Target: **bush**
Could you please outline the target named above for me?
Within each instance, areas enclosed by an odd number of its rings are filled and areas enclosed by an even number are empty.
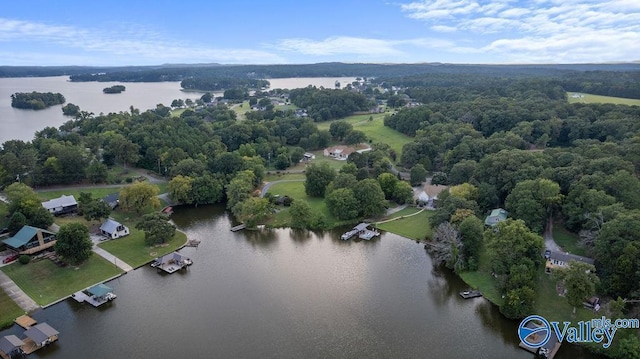
[[[25,254],[21,255],[20,256],[18,260],[19,262],[20,263],[24,265],[28,264],[30,262],[31,258],[29,255],[23,255]]]
[[[133,182],[133,178],[131,177],[127,177],[125,180],[126,183],[131,183]]]

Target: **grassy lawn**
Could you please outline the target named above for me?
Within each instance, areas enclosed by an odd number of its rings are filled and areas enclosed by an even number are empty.
[[[183,232],[177,231],[173,238],[163,246],[153,247],[148,246],[144,241],[144,232],[135,229],[135,222],[128,220],[124,220],[120,217],[115,219],[128,226],[131,232],[129,236],[113,240],[106,241],[99,244],[99,247],[107,251],[125,262],[135,268],[143,265],[158,257],[174,251],[178,248],[184,245],[187,240],[186,236]]]
[[[567,92],[568,103],[589,103],[587,104],[595,103],[610,103],[614,104],[635,105],[640,106],[640,99],[630,99],[626,98],[605,96],[588,94],[580,93],[578,94],[584,96],[581,98],[571,98],[573,92]]]
[[[2,271],[6,273],[17,285],[39,305],[46,305],[58,300],[97,283],[122,273],[122,271],[98,255],[92,255],[87,261],[78,267],[70,266],[60,268],[51,261],[46,259],[24,265],[17,263],[8,266],[2,267]]]
[[[378,228],[389,232],[391,232],[411,239],[420,240],[430,237],[432,233],[432,230],[429,223],[429,219],[434,212],[425,210],[419,214],[409,217],[407,217],[393,221],[377,225]]]
[[[13,320],[24,313],[20,307],[8,296],[4,290],[0,289],[0,328],[4,328],[12,325]]]
[[[412,138],[388,127],[384,126],[383,121],[386,113],[379,114],[374,114],[354,115],[341,119],[353,125],[354,129],[359,130],[365,133],[372,143],[385,143],[391,146],[391,148],[395,150],[399,159],[402,152],[403,145],[413,140]],[[320,129],[328,130],[332,121],[318,123],[317,126]],[[369,121],[370,117],[372,117],[373,121]]]
[[[62,190],[49,191],[45,192],[38,192],[38,196],[43,200],[48,200],[59,197],[63,195],[72,195],[78,200],[80,192],[91,193],[93,198],[102,198],[110,194],[119,192],[121,187],[115,188],[98,188],[82,189],[70,188]]]
[[[236,104],[231,107],[232,110],[236,113],[238,121],[239,120],[244,120],[247,118],[243,115],[247,112],[251,111],[251,106],[250,106],[248,101],[245,101],[240,104]]]
[[[380,219],[382,220],[386,220],[396,218],[413,214],[421,210],[420,209],[415,207],[408,207],[399,211],[388,216],[385,216]]]
[[[585,248],[580,245],[578,235],[575,234],[569,231],[565,228],[559,223],[554,223],[553,230],[553,236],[556,243],[566,251],[576,255],[585,256],[586,254]]]
[[[181,114],[187,110],[187,108],[181,108],[179,109],[175,109],[171,111],[171,117],[180,117]]]
[[[8,205],[4,202],[0,201],[0,228],[3,228],[7,226],[9,219],[8,217],[7,219],[8,211]]]
[[[279,180],[306,179],[306,175],[303,173],[288,173],[285,171],[271,171],[271,173],[266,174],[263,180],[267,182],[270,182]]]
[[[276,183],[267,191],[275,195],[277,194],[282,196],[287,195],[295,200],[303,200],[307,201],[313,210],[323,214],[325,217],[328,227],[331,228],[345,224],[352,223],[355,221],[339,221],[329,211],[323,198],[317,198],[306,196],[303,180],[296,182],[290,182]],[[279,207],[280,211],[274,215],[272,219],[268,224],[274,227],[287,227],[290,221],[289,208],[285,207]]]
[[[322,149],[317,151],[310,151],[317,157],[310,162],[314,164],[328,163],[330,167],[336,170],[340,170],[348,161],[343,161],[337,160],[331,157],[325,157]],[[305,163],[299,163],[294,166],[288,168],[287,170],[293,170],[298,171],[305,170],[307,166]]]

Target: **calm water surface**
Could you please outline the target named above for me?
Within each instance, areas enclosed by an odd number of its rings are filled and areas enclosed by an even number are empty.
[[[190,99],[194,100],[201,97],[203,93],[182,91],[179,82],[128,83],[110,82],[70,82],[66,76],[30,78],[0,78],[0,144],[11,139],[19,139],[25,141],[32,140],[35,132],[39,131],[48,126],[58,127],[72,118],[62,115],[61,105],[53,106],[46,109],[37,111],[12,108],[10,96],[17,92],[58,92],[64,95],[67,102],[78,105],[81,109],[95,114],[126,111],[132,106],[143,111],[154,108],[159,104],[169,106],[174,99]],[[354,81],[352,77],[343,78],[292,78],[270,79],[271,88],[298,88],[312,85],[320,87],[333,88],[336,80],[340,81],[343,86]],[[102,89],[117,84],[122,84],[126,85],[126,91],[119,94],[103,94]],[[214,93],[219,97],[223,93]]]
[[[262,232],[230,232],[231,221],[220,206],[177,209],[173,220],[190,238],[202,240],[200,247],[183,249],[195,262],[187,271],[163,276],[147,265],[109,283],[119,297],[107,307],[98,309],[68,300],[33,315],[38,321],[46,321],[61,332],[60,341],[32,355],[41,358],[533,358],[531,354],[517,348],[516,322],[505,320],[493,306],[483,299],[462,300],[457,294],[466,286],[450,273],[435,269],[422,246],[396,235],[386,234],[374,241],[343,241],[339,239],[340,230],[321,235],[284,229]],[[564,346],[557,358],[595,358],[569,346]],[[12,332],[21,335],[22,331],[15,326],[0,335]]]

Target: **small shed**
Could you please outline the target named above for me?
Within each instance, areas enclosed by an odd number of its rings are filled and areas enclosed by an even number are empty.
[[[112,219],[109,218],[101,225],[100,230],[102,234],[109,237],[109,238],[114,239],[129,235],[130,233],[129,228]]]
[[[8,335],[0,338],[0,352],[4,353],[9,357],[18,357],[22,350],[21,348],[25,343],[15,335]]]

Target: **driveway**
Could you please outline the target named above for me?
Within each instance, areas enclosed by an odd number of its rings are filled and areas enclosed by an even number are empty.
[[[554,241],[553,234],[553,222],[551,218],[550,218],[545,229],[544,234],[545,245],[545,249],[550,250],[556,252],[564,252],[564,250]]]

